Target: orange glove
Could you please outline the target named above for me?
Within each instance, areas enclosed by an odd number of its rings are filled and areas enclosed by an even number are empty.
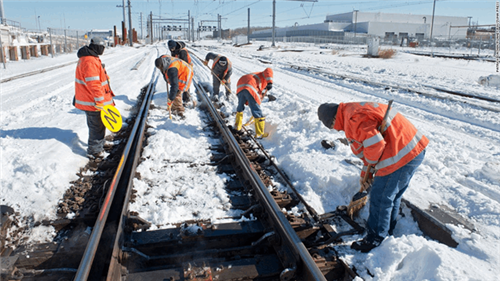
[[[104,106],[104,104],[96,103],[96,105],[94,107],[99,111],[103,110]]]
[[[224,85],[226,84],[226,80],[224,78],[222,81],[221,79],[221,84]]]
[[[203,63],[206,67],[208,64],[208,60],[204,60]]]
[[[169,99],[168,98],[167,105],[168,109],[170,109],[172,105],[173,102]]]

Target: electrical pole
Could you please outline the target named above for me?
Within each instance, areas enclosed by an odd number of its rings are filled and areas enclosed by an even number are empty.
[[[191,29],[190,31],[191,27],[190,12],[190,10],[188,10],[188,23],[187,40],[190,41],[191,41]]]
[[[142,12],[140,12],[140,20],[141,36],[141,40],[144,39],[143,36],[143,23]]]
[[[126,19],[125,4],[125,0],[122,0],[123,14],[123,21],[125,25],[126,23]]]
[[[433,45],[432,47],[433,39],[433,30],[434,22],[435,6],[436,0],[434,0],[433,9],[431,25],[430,41],[431,47],[431,57],[433,57]]]
[[[131,5],[130,0],[128,0],[128,5],[129,21],[129,44],[132,48],[133,44],[133,34],[132,27],[131,10]]]
[[[191,34],[192,42],[196,41],[195,40],[194,25],[194,17],[191,17]]]
[[[500,47],[499,42],[500,32],[500,28],[499,9],[499,3],[497,0],[496,5],[496,19],[495,38],[495,48],[496,66],[496,71],[498,74],[499,70],[499,55]]]
[[[272,30],[272,47],[275,47],[275,16],[276,4],[276,0],[273,0],[273,13]]]
[[[218,14],[218,22],[219,36],[219,40],[223,41],[222,40],[222,32],[221,28],[222,30],[221,25],[221,16],[222,15]]]
[[[247,34],[247,43],[250,43],[250,8],[248,8],[248,19]]]
[[[358,10],[354,10],[355,14],[356,12],[355,16],[354,31],[354,37],[356,37],[357,29],[357,20]]]

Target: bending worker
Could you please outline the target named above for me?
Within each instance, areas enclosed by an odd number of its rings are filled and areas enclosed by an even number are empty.
[[[363,252],[368,252],[379,245],[387,235],[392,235],[394,230],[402,196],[406,190],[413,175],[425,157],[425,149],[429,141],[421,132],[416,129],[412,123],[394,109],[389,112],[385,130],[380,131],[381,124],[388,106],[384,104],[372,102],[339,103],[341,104],[329,103],[320,105],[318,109],[318,117],[327,128],[345,132],[346,137],[350,143],[351,149],[354,154],[363,160],[364,166],[361,172],[360,184],[365,184],[362,180],[366,172],[370,173],[367,185],[371,183],[369,217],[366,226],[367,234],[362,240],[352,243],[351,248]],[[369,164],[374,165],[374,170],[366,171]]]
[[[76,68],[75,77],[75,95],[73,105],[77,108],[85,112],[89,131],[87,155],[90,159],[94,159],[98,157],[103,157],[103,148],[106,129],[100,117],[100,111],[106,105],[114,105],[113,97],[114,95],[110,88],[108,81],[108,76],[100,59],[99,56],[103,54],[105,47],[105,41],[101,38],[97,37],[92,39],[90,44],[79,49],[77,53],[79,60]]]
[[[171,52],[171,56],[182,60],[188,63],[192,68],[193,64],[191,58],[184,42],[180,41],[177,42],[173,40],[169,40],[167,44],[169,49]],[[182,96],[182,99],[184,103],[188,103],[191,99],[190,94],[189,92],[184,92]]]
[[[262,72],[257,72],[245,75],[238,80],[237,87],[237,92],[238,102],[236,118],[234,127],[238,131],[242,130],[243,113],[245,104],[248,104],[255,120],[255,137],[260,138],[268,136],[264,133],[265,123],[265,118],[260,107],[261,102],[268,90],[272,89],[273,77],[273,71],[271,68],[267,68]]]
[[[228,98],[230,94],[230,77],[232,74],[232,63],[224,56],[219,55],[211,52],[209,52],[206,56],[204,61],[204,65],[208,65],[209,60],[213,60],[212,70],[213,80],[213,92],[214,96],[219,96],[220,85],[226,85],[225,94],[226,92],[226,98]]]
[[[168,94],[168,100],[167,105],[169,109],[174,114],[182,117],[185,110],[182,99],[183,93],[189,92],[193,76],[193,72],[191,66],[184,61],[167,55],[163,55],[155,60],[155,65],[162,73],[167,84],[170,84],[170,90]]]

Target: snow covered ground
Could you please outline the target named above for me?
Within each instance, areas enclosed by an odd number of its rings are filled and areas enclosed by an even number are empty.
[[[428,85],[499,99],[500,93],[498,87],[481,85],[480,78],[495,74],[495,64],[490,62],[445,59],[412,55],[399,48],[392,59],[365,58],[366,48],[346,46],[320,46],[302,43],[277,43],[279,48],[256,51],[263,42],[237,48],[212,41],[201,41],[194,44],[194,53],[202,58],[210,51],[227,55],[235,69],[232,79],[233,92],[240,76],[272,67],[275,73],[274,86],[271,92],[278,100],[271,102],[265,100],[262,106],[272,137],[260,141],[289,176],[300,193],[318,213],[333,211],[338,205],[346,205],[358,188],[359,168],[343,160],[358,160],[338,139],[344,137],[343,133],[326,129],[317,118],[317,107],[324,102],[372,101],[383,102],[393,99],[395,107],[430,139],[425,160],[414,177],[404,198],[425,210],[430,204],[442,204],[450,207],[474,224],[476,232],[450,225],[458,247],[451,248],[423,236],[410,215],[400,218],[394,236],[389,237],[377,248],[365,255],[349,249],[350,242],[362,237],[355,236],[336,248],[349,265],[354,265],[365,280],[497,280],[500,272],[500,117],[497,111],[489,111],[474,104],[487,105],[476,100],[472,105],[461,98],[438,99],[401,91],[371,86],[348,79],[343,80],[318,72],[293,69],[290,65],[313,67],[329,72],[363,78],[372,81],[418,88]],[[85,157],[87,130],[84,114],[71,105],[74,92],[74,73],[77,58],[75,54],[64,54],[54,58],[46,57],[7,63],[7,69],[0,69],[1,79],[27,72],[70,62],[76,62],[51,71],[1,84],[0,151],[1,155],[0,204],[14,207],[28,226],[43,219],[55,219],[58,203],[81,167],[88,161]],[[160,77],[149,120],[151,136],[143,154],[149,158],[138,167],[142,179],[134,181],[138,196],[131,208],[153,223],[155,228],[191,218],[210,218],[216,220],[237,214],[231,213],[226,192],[223,188],[225,178],[203,165],[209,159],[205,148],[214,142],[203,129],[202,112],[194,109],[188,110],[184,121],[170,121],[165,110],[166,88]],[[111,86],[116,95],[117,107],[126,119],[142,88],[150,81],[157,52],[165,53],[164,43],[154,46],[109,48],[101,58],[111,78]],[[30,227],[30,241],[50,241],[55,234],[54,230],[46,227]],[[195,80],[212,81],[208,69],[195,61]],[[234,122],[236,99],[230,99],[222,110],[230,116],[230,123]],[[335,141],[336,149],[325,150],[320,143],[324,139]],[[141,58],[146,58],[137,70],[131,70]],[[185,167],[181,163],[196,161],[195,167]],[[368,215],[366,207],[361,214],[361,219],[366,219]],[[247,107],[244,120],[251,116]],[[500,110],[499,103],[489,105]]]

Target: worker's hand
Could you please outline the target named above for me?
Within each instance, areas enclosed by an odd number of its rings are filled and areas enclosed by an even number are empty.
[[[368,178],[365,182],[363,182],[363,178],[360,178],[360,187],[362,190],[366,190],[371,187],[371,186],[373,182],[373,177]]]
[[[208,60],[204,60],[203,63],[206,67],[208,64]]]
[[[167,105],[168,109],[170,109],[172,105],[173,102],[169,99],[168,98]]]
[[[224,78],[222,81],[221,79],[221,84],[224,85],[226,84],[226,80]]]
[[[100,111],[103,110],[104,106],[104,104],[96,103],[96,105],[94,107],[98,110]]]
[[[273,85],[274,84],[270,83],[268,84],[267,84],[266,88],[267,90],[271,90]]]

